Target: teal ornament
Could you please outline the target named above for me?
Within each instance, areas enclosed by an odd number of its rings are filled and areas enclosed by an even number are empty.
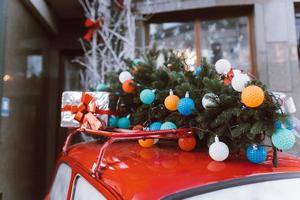
[[[294,128],[293,119],[292,118],[288,118],[285,124],[285,125],[287,129],[292,130]]]
[[[188,115],[192,114],[193,110],[195,109],[195,105],[194,101],[190,98],[189,97],[188,93],[187,93],[185,98],[180,99],[177,106],[177,109],[180,114],[184,116],[188,116]]]
[[[282,123],[278,120],[276,120],[275,123],[275,128],[278,129],[282,128]]]
[[[249,161],[256,164],[259,164],[265,161],[267,157],[267,153],[264,147],[255,145],[252,145],[247,148],[246,154]]]
[[[154,122],[150,124],[149,130],[152,131],[160,130],[162,125],[162,123],[158,122]]]
[[[101,83],[97,85],[96,90],[97,92],[101,91],[105,91],[109,88],[108,87],[106,84],[102,83]]]
[[[126,117],[121,117],[123,118],[119,118],[117,124],[118,128],[127,129],[130,127],[130,120]]]
[[[198,67],[194,70],[193,75],[197,77],[200,75],[203,70],[203,68],[204,67],[200,66]]]
[[[160,130],[166,130],[173,129],[177,129],[177,126],[172,122],[164,122],[161,126]]]
[[[110,116],[109,118],[108,125],[109,127],[113,128],[117,127],[118,123],[118,118],[114,116]]]
[[[295,136],[292,131],[284,128],[279,128],[281,129],[277,129],[273,134],[271,138],[272,140],[273,145],[277,148],[281,150],[288,150],[292,148],[294,146],[295,142]]]
[[[131,62],[133,62],[133,65],[138,65],[142,63],[142,60],[140,59],[135,59]]]
[[[151,104],[155,99],[155,95],[153,91],[149,89],[144,89],[140,94],[140,100],[145,104]]]

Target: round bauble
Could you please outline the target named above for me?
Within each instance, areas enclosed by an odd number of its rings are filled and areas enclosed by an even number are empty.
[[[108,87],[106,84],[102,83],[101,83],[97,85],[96,90],[96,91],[100,92],[98,91],[105,91],[109,88]]]
[[[217,100],[218,97],[216,97],[218,96],[212,93],[208,93],[204,95],[202,99],[202,105],[204,108],[215,107],[216,105],[215,101],[213,99]]]
[[[180,99],[177,106],[177,109],[180,114],[184,116],[188,116],[188,115],[192,114],[193,110],[195,109],[195,105],[194,101],[190,98],[189,97],[185,97],[185,98]]]
[[[172,122],[164,122],[161,126],[161,130],[178,129],[177,128],[177,126]]]
[[[195,137],[191,136],[193,137],[189,137],[179,138],[178,140],[178,144],[181,150],[186,151],[192,151],[196,146],[196,141]]]
[[[133,65],[138,65],[142,63],[142,60],[140,59],[134,59],[133,61]]]
[[[249,145],[246,152],[247,158],[248,160],[253,163],[257,164],[261,163],[265,161],[267,157],[267,153],[264,147],[260,146],[252,145],[250,147]]]
[[[148,148],[153,146],[154,144],[154,139],[139,139],[138,142],[142,147]]]
[[[170,111],[175,111],[177,110],[177,106],[179,101],[179,97],[175,95],[170,95],[168,96],[167,96],[164,102],[165,107]]]
[[[133,80],[128,80],[126,81],[122,84],[122,88],[125,93],[133,93],[135,91],[135,87],[134,82]]]
[[[154,122],[150,124],[149,129],[150,131],[154,131],[159,130],[161,129],[162,123],[158,122]]]
[[[130,127],[130,120],[126,117],[122,117],[121,119],[120,117],[117,123],[118,128],[127,129]]]
[[[193,75],[197,77],[200,75],[203,70],[203,68],[204,67],[200,66],[198,67],[194,70]]]
[[[241,99],[242,103],[244,103],[247,107],[254,108],[260,106],[263,102],[265,97],[264,95],[264,91],[259,87],[255,85],[249,85],[251,86],[247,86],[242,92],[241,95]]]
[[[149,89],[144,89],[140,94],[140,100],[145,104],[151,104],[155,99],[155,95],[154,91],[153,91]]]
[[[215,64],[215,68],[217,72],[217,73],[226,75],[230,70],[231,69],[231,65],[229,61],[225,59],[222,59],[218,60]]]
[[[231,83],[233,89],[239,92],[242,92],[246,85],[250,80],[250,77],[248,75],[240,73],[240,74],[235,75],[232,80]]]
[[[110,116],[108,122],[108,126],[112,128],[113,128],[117,127],[118,119],[118,118],[114,116]]]
[[[132,130],[143,130],[145,128],[141,125],[140,124],[133,126]]]
[[[228,146],[224,143],[219,141],[218,137],[216,137],[215,140],[215,142],[210,145],[209,150],[209,154],[212,159],[216,161],[223,161],[227,158],[229,154],[229,150]]]
[[[271,138],[272,140],[273,145],[277,148],[281,150],[287,150],[291,149],[294,145],[296,140],[295,137],[295,136],[292,131],[284,128],[279,128],[281,129],[277,129],[273,134]]]
[[[275,128],[278,129],[282,128],[282,124],[281,121],[277,120],[275,122]]]
[[[124,83],[126,81],[133,79],[133,77],[130,72],[126,71],[124,71],[120,73],[119,77],[119,81],[122,83]]]

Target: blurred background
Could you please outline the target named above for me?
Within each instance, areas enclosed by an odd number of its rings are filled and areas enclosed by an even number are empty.
[[[0,94],[2,98],[0,129],[0,199],[10,200],[27,199],[42,199],[46,192],[57,156],[65,139],[66,133],[59,127],[60,113],[60,102],[61,92],[65,90],[81,90],[79,70],[82,68],[71,60],[83,54],[78,39],[83,36],[86,30],[83,24],[85,17],[82,8],[77,0],[0,0],[0,78]],[[155,42],[159,47],[172,48],[185,53],[188,58],[188,64],[199,65],[202,57],[206,57],[211,64],[222,57],[230,60],[233,66],[253,74],[275,91],[283,92],[293,97],[299,111],[294,115],[300,118],[300,78],[299,69],[300,39],[300,0],[140,0],[133,3],[134,8],[145,17],[137,22],[136,43],[142,50]],[[291,152],[300,155],[300,142]]]

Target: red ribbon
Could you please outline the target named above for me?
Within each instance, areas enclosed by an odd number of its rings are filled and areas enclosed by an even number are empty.
[[[85,34],[83,38],[87,41],[91,41],[92,37],[94,32],[98,30],[102,25],[102,24],[101,20],[97,20],[95,21],[89,18],[87,19],[86,19],[84,24],[88,29],[87,33]]]
[[[105,122],[99,120],[94,114],[101,114],[114,115],[115,113],[109,110],[102,110],[97,108],[96,105],[95,101],[93,96],[84,92],[83,91],[81,101],[79,105],[66,105],[62,108],[61,109],[62,112],[66,111],[70,111],[75,115],[74,119],[78,121],[80,124],[90,128],[94,130],[98,130],[100,128],[105,126]]]
[[[227,85],[229,85],[231,82],[234,76],[234,73],[232,67],[231,69],[227,74],[224,80],[224,84]]]

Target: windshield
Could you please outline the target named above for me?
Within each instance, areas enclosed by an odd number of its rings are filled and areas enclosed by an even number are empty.
[[[220,190],[199,195],[191,197],[185,199],[192,200],[210,200],[214,199],[221,200],[266,200],[270,199],[275,200],[284,200],[282,199],[291,200],[300,200],[300,178],[296,179],[290,179],[273,181],[269,181],[258,183],[239,186],[234,187]]]

